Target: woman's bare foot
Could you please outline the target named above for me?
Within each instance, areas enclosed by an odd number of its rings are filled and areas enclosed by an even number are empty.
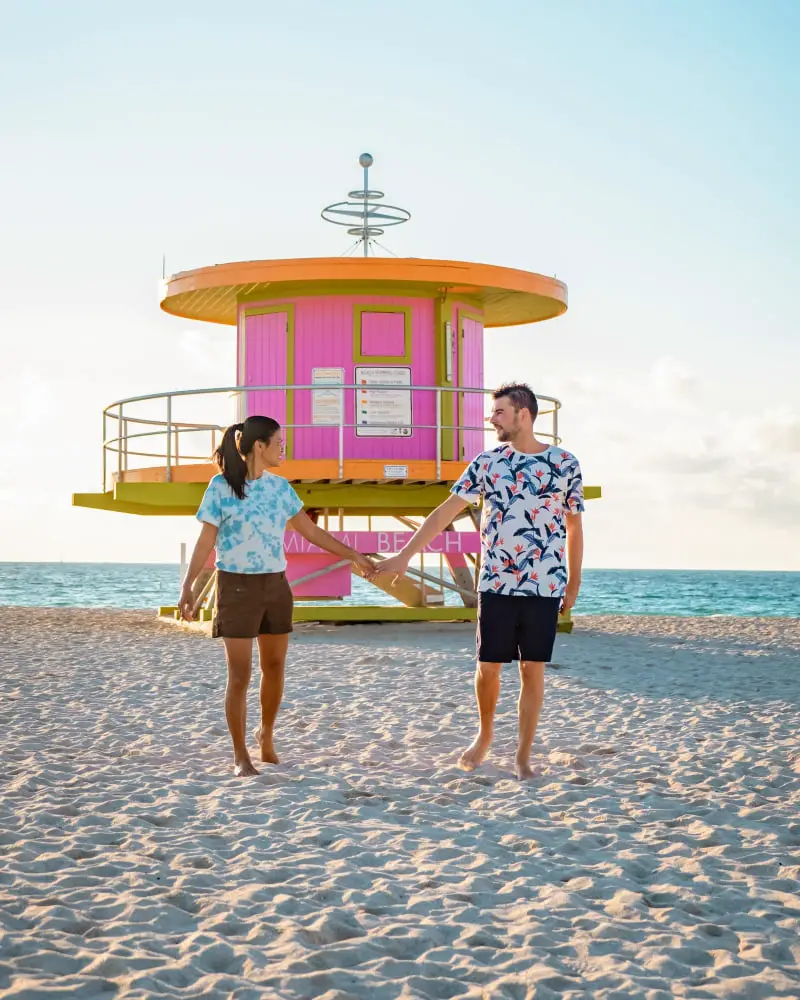
[[[254,733],[254,737],[260,748],[260,758],[261,762],[276,765],[280,763],[279,759],[275,751],[271,734],[268,735],[264,732],[262,727],[258,727]]]
[[[491,735],[486,736],[479,734],[474,741],[461,755],[457,764],[464,770],[471,771],[478,767],[483,761],[488,751],[492,737]]]
[[[256,776],[260,773],[254,766],[249,757],[244,757],[234,761],[234,775],[238,777]]]

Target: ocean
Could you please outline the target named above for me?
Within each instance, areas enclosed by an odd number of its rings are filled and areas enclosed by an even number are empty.
[[[576,615],[637,614],[691,616],[727,615],[735,616],[800,617],[800,572],[767,572],[585,569]],[[57,563],[0,563],[0,606],[89,607],[148,609],[176,603],[180,587],[180,567],[174,564]],[[391,604],[392,599],[363,581],[354,579],[353,595],[345,602],[355,604]],[[450,594],[446,603],[456,603],[458,599]]]

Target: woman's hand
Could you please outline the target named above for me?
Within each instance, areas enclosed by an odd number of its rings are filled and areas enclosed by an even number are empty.
[[[191,587],[184,583],[179,600],[179,609],[182,618],[187,621],[192,621],[194,618],[194,610],[195,600]]]
[[[184,577],[179,602],[179,609],[182,618],[188,621],[194,621],[195,597],[193,593],[191,584],[197,580],[199,574],[208,561],[210,555],[216,544],[218,533],[217,526],[204,522]]]
[[[377,574],[375,564],[366,556],[355,551],[352,560],[354,564],[360,568],[365,579],[371,581]]]

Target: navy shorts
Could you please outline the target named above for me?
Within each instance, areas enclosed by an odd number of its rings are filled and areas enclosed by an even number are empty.
[[[477,650],[478,661],[490,663],[503,663],[519,660],[538,662],[547,662],[551,658],[556,635],[561,598],[534,596],[513,596],[479,591],[478,604]]]

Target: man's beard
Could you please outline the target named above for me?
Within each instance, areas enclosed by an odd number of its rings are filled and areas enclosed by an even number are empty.
[[[497,440],[504,443],[512,440],[518,428],[518,424],[516,421],[511,428],[505,429],[496,428]]]

